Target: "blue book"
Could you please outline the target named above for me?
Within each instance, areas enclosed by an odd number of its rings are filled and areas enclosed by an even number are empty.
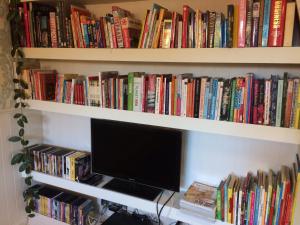
[[[258,225],[258,218],[259,212],[260,196],[260,189],[259,185],[256,186],[255,203],[254,218],[254,225]]]
[[[209,91],[210,83],[211,82],[207,81],[205,88],[204,104],[203,118],[206,119],[207,119],[208,109],[208,105]]]
[[[262,39],[262,47],[267,47],[268,45],[268,38],[269,30],[270,16],[271,0],[265,0],[264,5],[264,15],[263,22]]]
[[[86,48],[89,48],[90,46],[90,44],[88,34],[88,25],[86,24],[82,24],[83,26],[83,30],[84,34],[83,35]]]
[[[282,200],[283,190],[283,185],[281,182],[280,187],[280,191],[278,205],[276,212],[276,216],[275,214],[276,218],[275,221],[275,225],[279,225],[280,213],[281,209],[280,208]]]
[[[228,30],[227,32],[228,24],[228,19],[226,19],[228,18],[224,19],[221,26],[222,26],[221,35],[222,33],[222,47],[225,48],[227,47],[227,34]]]
[[[218,87],[218,81],[217,79],[213,79],[212,84],[212,95],[211,104],[210,115],[210,119],[213,120],[215,119],[215,110],[217,97]]]

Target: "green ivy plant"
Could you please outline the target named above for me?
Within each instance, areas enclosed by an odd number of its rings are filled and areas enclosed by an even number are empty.
[[[18,134],[9,138],[9,142],[20,143],[22,147],[18,153],[14,154],[12,158],[11,163],[13,165],[19,164],[19,172],[25,172],[27,175],[25,182],[28,187],[23,193],[24,200],[25,204],[25,211],[29,217],[33,217],[35,208],[35,200],[39,198],[38,191],[32,184],[32,176],[30,175],[33,168],[33,161],[30,150],[27,147],[29,143],[25,136],[25,127],[28,123],[28,119],[24,113],[24,109],[29,105],[25,102],[29,97],[26,93],[28,86],[27,82],[23,79],[21,75],[24,62],[24,55],[20,47],[20,41],[24,36],[22,20],[19,11],[20,0],[9,0],[9,11],[6,19],[10,22],[12,31],[11,33],[12,45],[11,55],[14,61],[15,69],[15,77],[13,78],[13,82],[15,85],[14,93],[14,97],[16,113],[14,114],[14,118],[19,128]]]

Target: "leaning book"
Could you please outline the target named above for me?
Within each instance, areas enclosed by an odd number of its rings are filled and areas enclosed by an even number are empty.
[[[187,191],[184,195],[179,204],[180,205],[180,209],[193,214],[196,214],[207,219],[214,220],[215,217],[216,205],[217,188],[213,186],[208,185],[198,182],[193,182],[193,184],[189,187]]]

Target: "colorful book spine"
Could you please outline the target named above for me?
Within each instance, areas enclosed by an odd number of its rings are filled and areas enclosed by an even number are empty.
[[[238,3],[238,22],[239,20],[238,29],[238,47],[242,48],[245,47],[246,41],[246,31],[247,13],[247,0],[239,0]]]

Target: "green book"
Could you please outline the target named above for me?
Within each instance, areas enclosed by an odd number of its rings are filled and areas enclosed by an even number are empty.
[[[231,84],[231,99],[230,114],[229,121],[233,121],[234,117],[234,106],[235,100],[236,84],[236,78],[233,78]]]
[[[221,208],[222,203],[221,192],[225,182],[223,181],[222,181],[219,186],[217,190],[217,198],[216,213],[216,219],[221,220],[222,220],[222,206]]]
[[[283,90],[283,82],[284,84],[283,80],[278,80],[278,90],[277,97],[276,114],[276,127],[280,127],[281,125],[282,106]]]
[[[128,72],[128,105],[127,109],[130,111],[133,111],[133,93],[134,89],[133,91],[134,85],[134,72],[130,72],[129,74]]]

